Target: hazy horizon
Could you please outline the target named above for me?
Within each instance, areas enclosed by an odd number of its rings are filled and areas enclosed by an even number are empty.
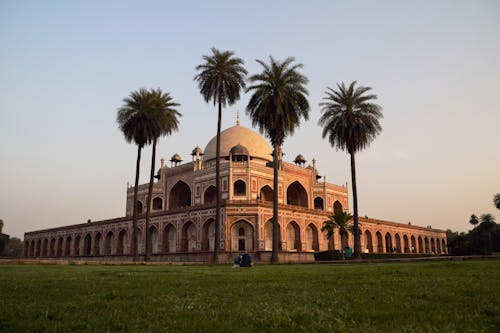
[[[493,206],[493,196],[500,191],[500,164],[499,141],[500,107],[496,99],[500,86],[500,1],[426,1],[410,2],[388,1],[284,1],[240,3],[229,1],[206,2],[120,1],[0,1],[0,92],[0,157],[0,219],[5,220],[4,232],[22,239],[25,232],[124,216],[127,182],[134,183],[136,146],[126,143],[116,123],[116,111],[131,91],[141,88],[160,88],[173,96],[182,114],[179,131],[159,141],[156,169],[162,157],[168,160],[176,152],[186,161],[191,161],[190,151],[198,144],[202,149],[216,133],[217,112],[213,105],[205,103],[194,80],[195,68],[212,47],[232,51],[244,60],[250,75],[261,70],[255,59],[268,60],[270,55],[280,60],[291,56],[304,65],[302,71],[309,79],[310,120],[302,124],[284,143],[285,160],[291,163],[297,154],[303,154],[309,164],[315,157],[319,174],[336,184],[351,183],[349,156],[332,148],[321,136],[319,104],[327,87],[336,88],[337,83],[357,80],[359,85],[372,87],[383,109],[382,132],[369,147],[356,156],[359,214],[383,220],[462,231],[470,229],[469,215],[491,213],[500,223],[500,211]],[[236,104],[223,110],[223,129],[234,125],[239,110],[242,126],[253,128],[245,112],[249,94],[244,94]],[[140,183],[147,183],[150,167],[150,146],[143,150]]]

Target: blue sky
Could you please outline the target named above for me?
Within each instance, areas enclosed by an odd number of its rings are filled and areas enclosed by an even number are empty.
[[[256,1],[248,2],[226,1],[2,1],[0,5],[0,214],[6,225],[3,231],[18,237],[27,231],[125,215],[125,184],[134,180],[135,147],[126,143],[116,124],[116,112],[129,92],[141,88],[160,88],[171,93],[181,107],[180,131],[160,141],[158,154],[168,159],[176,152],[188,161],[190,152],[197,144],[203,148],[216,131],[215,107],[204,102],[193,79],[196,66],[212,47],[232,50],[243,59],[249,73],[260,71],[255,59],[294,57],[304,65],[303,72],[309,79],[311,117],[284,144],[286,158],[291,159],[301,152],[309,162],[316,157],[319,170],[331,182],[342,184],[350,180],[348,155],[332,148],[321,137],[321,128],[316,124],[320,114],[319,104],[327,86],[334,87],[337,82],[357,80],[361,85],[372,87],[384,109],[383,132],[368,149],[357,156],[359,206],[360,214],[382,219],[466,231],[470,214],[492,213],[500,222],[500,211],[494,209],[491,198],[500,191],[500,164],[499,141],[500,107],[497,98],[500,87],[500,1]],[[243,126],[252,127],[244,110],[249,97],[245,94],[238,103],[223,111],[223,129],[233,125],[239,110]],[[146,182],[149,165],[149,150],[145,150],[141,182]]]

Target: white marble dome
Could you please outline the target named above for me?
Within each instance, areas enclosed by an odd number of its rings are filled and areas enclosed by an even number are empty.
[[[272,161],[272,155],[271,157],[272,149],[268,142],[259,133],[255,131],[240,125],[236,125],[221,132],[221,140],[220,155],[222,159],[229,156],[230,151],[234,146],[239,145],[246,147],[248,150],[250,157],[262,159],[268,161]],[[215,159],[216,155],[216,135],[207,144],[204,150],[205,153],[204,160],[209,161]]]

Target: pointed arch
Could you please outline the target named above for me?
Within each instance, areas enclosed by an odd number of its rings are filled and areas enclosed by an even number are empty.
[[[155,197],[153,200],[152,205],[152,209],[155,210],[162,210],[163,208],[163,201],[161,197]]]
[[[410,253],[410,248],[408,236],[405,233],[403,236],[403,252],[406,253]]]
[[[65,241],[64,250],[64,256],[70,256],[71,254],[71,246],[72,238],[71,236],[67,236]]]
[[[417,253],[417,249],[416,240],[414,235],[411,235],[410,240],[411,245],[410,252],[411,253]]]
[[[197,249],[196,244],[197,246],[197,242],[196,229],[195,224],[191,221],[185,222],[182,228],[181,250],[181,251],[186,252],[195,252]]]
[[[333,205],[333,209],[334,213],[338,213],[343,212],[343,207],[341,203],[337,200],[336,200]]]
[[[254,250],[253,242],[254,236],[253,238],[254,233],[253,226],[245,220],[239,220],[231,225],[231,247],[232,251],[245,252],[250,252]]]
[[[215,222],[213,218],[209,218],[204,224],[202,228],[202,242],[201,246],[202,246],[201,250],[204,251],[214,251],[215,229]]]
[[[386,253],[390,253],[395,251],[393,251],[393,246],[392,237],[389,232],[386,232],[385,237],[385,243]]]
[[[128,235],[126,230],[124,229],[122,229],[119,233],[117,238],[116,253],[118,255],[123,255],[128,253]]]
[[[368,230],[367,229],[364,233],[365,241],[365,249],[367,253],[373,253],[373,246],[372,235],[370,231]]]
[[[81,246],[81,237],[82,236],[79,235],[75,236],[75,240],[73,244],[73,255],[76,256],[80,256],[81,254],[80,248]]]
[[[233,195],[236,196],[246,196],[246,183],[242,180],[240,179],[234,182],[233,191]]]
[[[63,256],[63,242],[64,240],[62,236],[60,236],[57,240],[56,247],[55,256],[59,257]]]
[[[142,214],[143,212],[143,203],[141,201],[137,200],[137,214]]]
[[[48,245],[49,241],[48,239],[44,239],[42,245],[42,257],[47,257],[48,255]]]
[[[43,240],[39,239],[37,241],[36,247],[36,251],[35,255],[36,257],[40,257],[42,254],[42,241]]]
[[[170,223],[165,226],[163,233],[163,252],[169,253],[176,252],[177,252],[176,248],[177,244],[177,231],[173,224]]]
[[[394,237],[395,239],[395,252],[399,253],[403,252],[401,250],[401,238],[399,234],[397,232]]]
[[[314,199],[314,209],[320,210],[324,210],[324,201],[322,197],[317,197],[315,198]]]
[[[211,185],[205,190],[204,195],[204,204],[214,204],[216,201],[216,197],[217,193],[216,191],[216,187],[212,185]]]
[[[384,252],[383,245],[383,239],[382,235],[380,231],[377,231],[376,234],[377,243],[377,247],[376,252],[378,253],[382,253]]]
[[[430,253],[430,248],[429,239],[426,235],[424,238],[424,241],[425,253],[428,254]]]
[[[268,202],[272,202],[273,200],[273,195],[274,191],[273,190],[269,185],[264,185],[260,190],[260,200]]]
[[[314,224],[310,223],[306,228],[305,251],[319,251],[319,239],[318,234],[319,236],[318,230]]]
[[[94,241],[92,254],[95,256],[98,256],[102,254],[102,235],[99,231],[94,237]]]
[[[182,181],[178,181],[171,189],[169,195],[169,209],[172,209],[191,206],[191,190],[188,184]]]
[[[291,205],[298,206],[306,208],[309,208],[307,191],[305,189],[300,182],[296,181],[292,182],[287,188],[287,205]]]
[[[441,243],[438,237],[436,240],[436,250],[437,252],[435,253],[440,254],[442,253],[441,247]]]
[[[51,238],[49,247],[48,252],[48,256],[51,257],[55,257],[56,249],[56,240],[55,238]]]
[[[151,254],[155,254],[159,252],[158,235],[158,230],[155,225],[151,225],[149,228],[149,240],[151,247],[150,246],[151,252]]]
[[[113,231],[109,231],[106,235],[105,239],[104,254],[107,255],[113,255],[114,253],[113,248],[114,240],[114,236]]]
[[[418,236],[418,253],[424,253],[424,249],[423,240],[421,236]]]
[[[436,254],[436,247],[434,238],[430,238],[430,251],[432,254]]]
[[[86,256],[89,256],[93,253],[91,253],[92,247],[91,248],[92,243],[92,239],[90,235],[91,234],[86,234],[86,236],[84,238],[84,250],[83,254]]]
[[[301,251],[300,227],[298,225],[295,221],[290,221],[292,222],[289,222],[286,228],[286,233],[287,241],[286,246],[288,251]]]

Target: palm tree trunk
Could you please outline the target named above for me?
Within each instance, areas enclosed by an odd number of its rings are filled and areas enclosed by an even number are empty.
[[[216,210],[214,243],[214,247],[213,262],[217,263],[218,261],[219,243],[220,217],[221,204],[220,173],[220,143],[221,121],[221,112],[222,102],[219,96],[218,107],[218,117],[216,147],[216,193]]]
[[[150,177],[148,193],[147,204],[146,214],[145,231],[145,256],[143,260],[148,261],[151,250],[151,246],[150,241],[151,243],[149,232],[149,226],[151,210],[152,194],[153,190],[154,176],[155,163],[156,147],[157,139],[154,137],[152,145],[152,155],[151,164]]]
[[[353,258],[359,258],[361,253],[359,225],[358,216],[357,190],[356,182],[355,163],[355,153],[351,151],[350,155],[351,159],[351,177],[352,181],[353,199],[353,208],[354,214],[353,218],[354,222],[353,229],[354,227],[354,251]]]
[[[279,243],[280,245],[279,235],[278,212],[278,166],[279,160],[278,156],[279,146],[274,144],[273,159],[273,173],[274,171],[273,178],[273,225],[272,244],[271,263],[277,263],[278,261]]]
[[[135,180],[133,208],[132,239],[132,249],[133,261],[138,261],[137,230],[137,214],[138,216],[137,207],[137,201],[138,193],[139,179],[141,152],[142,146],[138,144],[138,149],[136,165],[136,173]]]

